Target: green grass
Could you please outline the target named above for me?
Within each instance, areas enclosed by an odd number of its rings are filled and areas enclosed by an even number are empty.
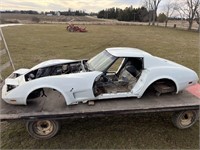
[[[160,28],[162,27],[134,26],[117,26],[87,25],[88,33],[70,33],[65,30],[65,25],[25,25],[23,26],[9,27],[3,28],[7,43],[14,61],[16,68],[29,68],[45,60],[59,58],[78,59],[85,58],[89,58],[108,47],[134,47],[142,49],[154,55],[175,61],[192,69],[199,73],[199,53],[198,44],[199,40],[198,33],[179,30]],[[1,148],[29,149],[27,148],[35,149],[44,148],[42,149],[61,148],[65,149],[70,148],[116,148],[121,149],[125,148],[138,149],[159,149],[163,148],[168,149],[199,149],[199,127],[198,123],[189,129],[183,130],[176,129],[172,124],[170,118],[170,114],[166,113],[159,114],[155,113],[141,116],[134,115],[99,118],[68,120],[64,121],[61,132],[55,137],[49,140],[43,141],[34,140],[27,133],[23,123],[17,122],[5,123],[1,124]],[[7,71],[3,74],[6,76],[11,72]]]

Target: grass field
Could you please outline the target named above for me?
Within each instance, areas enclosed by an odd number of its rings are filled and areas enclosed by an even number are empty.
[[[14,61],[16,68],[28,67],[28,68],[45,60],[59,58],[77,59],[84,58],[89,58],[93,56],[97,53],[108,47],[134,47],[142,49],[153,54],[182,64],[194,70],[199,73],[199,38],[198,33],[164,28],[160,27],[138,26],[117,26],[87,25],[88,33],[70,33],[66,31],[64,25],[25,25],[23,26],[9,27],[3,28],[7,43]],[[116,148],[121,149],[125,148],[138,149],[159,149],[163,148],[168,149],[199,149],[199,124],[197,123],[191,128],[184,130],[180,130],[173,127],[170,118],[171,113],[165,113],[155,114],[153,113],[140,116],[136,115],[120,116],[101,118],[84,119],[74,120],[67,120],[63,122],[62,130],[56,137],[46,141],[40,141],[32,139],[28,134],[22,122],[1,123],[1,148],[10,148],[20,149],[24,148],[37,149],[41,148],[46,149],[55,148],[61,148],[65,149],[70,148]],[[6,77],[9,73],[8,69],[4,74]]]

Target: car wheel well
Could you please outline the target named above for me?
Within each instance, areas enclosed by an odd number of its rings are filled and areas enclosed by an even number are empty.
[[[46,87],[44,88],[38,88],[29,93],[29,95],[27,97],[26,101],[27,105],[29,103],[35,99],[41,97],[41,98],[44,97],[42,98],[50,97],[54,97],[52,96],[57,94],[60,99],[65,100],[64,95],[59,90],[49,87],[48,88]]]
[[[173,86],[173,91],[171,92],[176,92],[177,90],[177,85],[176,84],[173,80],[165,78],[164,79],[160,79],[153,82],[149,87],[154,87],[156,85],[160,84],[165,85],[172,88]]]
[[[43,90],[43,88],[39,88],[37,89],[36,89],[29,93],[28,97],[27,95],[27,101],[29,99],[33,99],[39,97],[40,97],[41,93]]]

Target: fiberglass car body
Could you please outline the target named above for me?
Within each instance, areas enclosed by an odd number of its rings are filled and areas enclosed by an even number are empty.
[[[5,81],[2,91],[2,99],[8,103],[26,105],[27,103],[27,99],[35,95],[40,96],[41,89],[48,88],[53,89],[61,93],[65,99],[67,105],[76,104],[80,102],[85,102],[91,100],[96,100],[127,97],[135,97],[140,98],[150,85],[162,83],[174,90],[172,91],[176,93],[198,82],[198,75],[192,70],[183,66],[168,60],[157,57],[136,48],[108,48],[97,55],[89,60],[69,60],[61,59],[45,61],[37,65],[30,69],[20,69],[12,73]],[[116,67],[118,69],[113,71]]]

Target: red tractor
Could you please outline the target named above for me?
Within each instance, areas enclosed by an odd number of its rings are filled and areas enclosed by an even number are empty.
[[[69,24],[66,28],[67,31],[72,32],[87,32],[86,27],[84,28],[78,27],[80,26],[76,26],[73,24]]]

